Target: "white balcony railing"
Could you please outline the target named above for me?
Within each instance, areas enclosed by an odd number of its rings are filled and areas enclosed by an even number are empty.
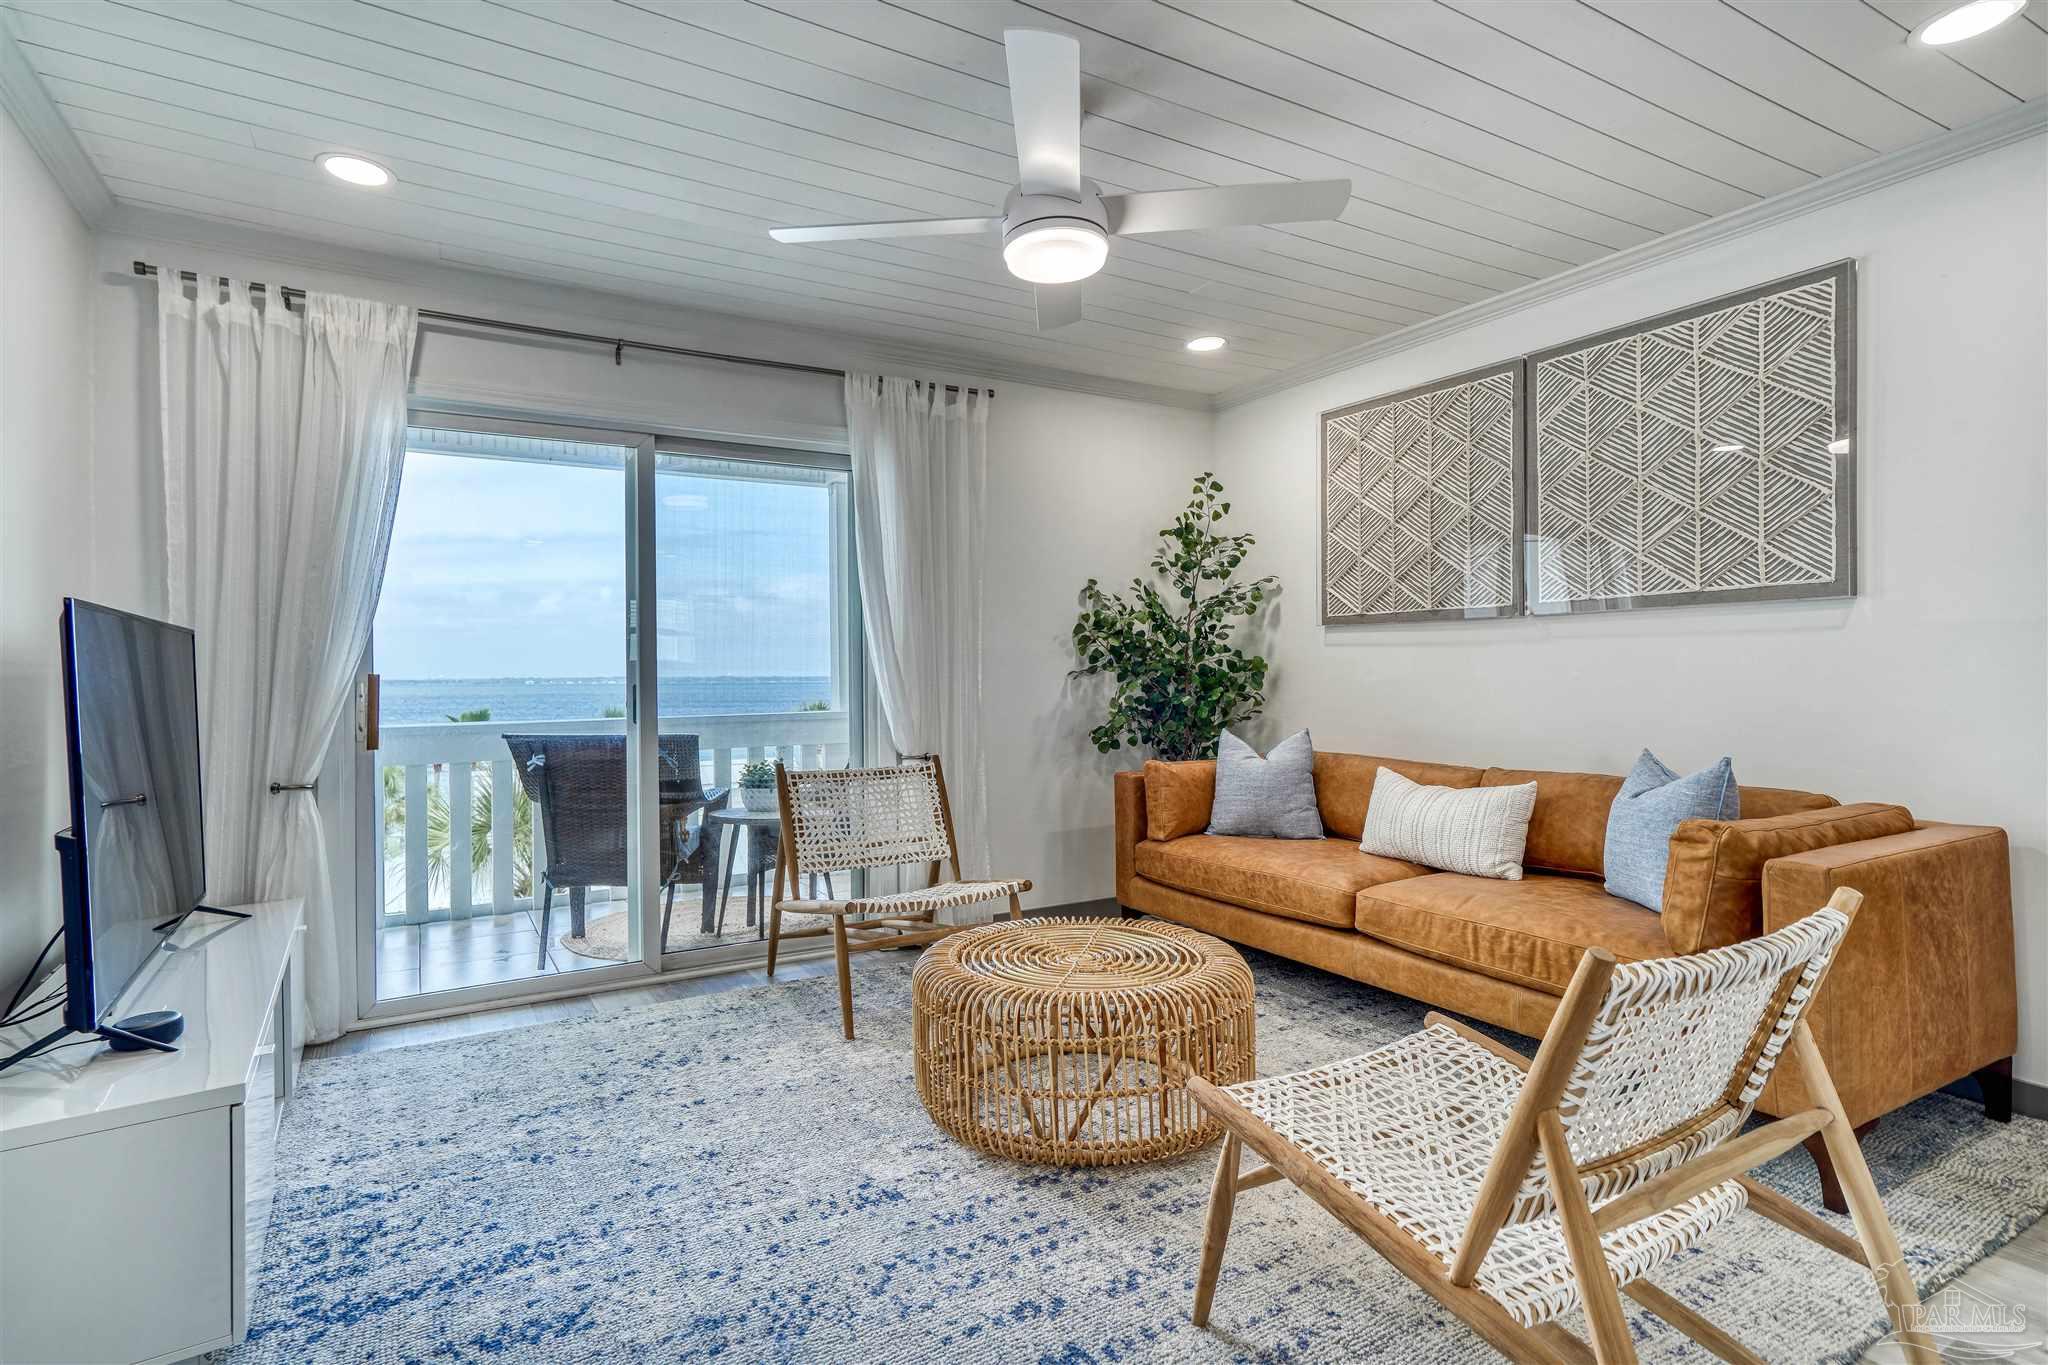
[[[383,924],[417,923],[528,908],[532,891],[520,887],[514,814],[525,802],[495,798],[518,791],[518,780],[503,734],[624,734],[625,722],[616,718],[386,726],[378,750],[380,834],[384,871]],[[738,767],[753,759],[778,759],[791,768],[840,767],[848,761],[849,716],[843,711],[802,711],[779,713],[661,717],[662,734],[697,734],[706,786],[730,787]],[[530,823],[530,882],[546,864],[545,839],[537,807],[526,812]],[[486,857],[475,856],[480,777],[489,803]]]

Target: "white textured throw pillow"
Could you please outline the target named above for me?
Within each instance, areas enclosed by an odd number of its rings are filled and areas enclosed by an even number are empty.
[[[1385,767],[1378,768],[1359,847],[1366,853],[1419,863],[1437,869],[1497,879],[1520,880],[1523,874],[1521,863],[1537,789],[1536,783],[1464,789],[1421,785]]]

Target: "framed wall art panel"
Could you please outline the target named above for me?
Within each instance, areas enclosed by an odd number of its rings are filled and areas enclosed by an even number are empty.
[[[1523,363],[1510,362],[1322,414],[1322,620],[1325,625],[1471,619],[1517,615],[1521,592],[1521,424],[1524,419]]]
[[[1855,585],[1854,502],[1854,264],[1845,261],[1528,356],[1526,589],[1531,614],[1854,595]]]

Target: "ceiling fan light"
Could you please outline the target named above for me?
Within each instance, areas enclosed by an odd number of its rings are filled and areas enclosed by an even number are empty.
[[[1106,261],[1108,248],[1106,235],[1092,224],[1078,220],[1067,220],[1056,223],[1031,225],[1018,230],[1005,241],[1004,258],[1009,271],[1019,279],[1035,284],[1064,284],[1082,280],[1098,272]]]
[[[1914,30],[1912,37],[1924,45],[1942,46],[1974,37],[2003,23],[2025,8],[2026,0],[1969,0],[1934,17]]]

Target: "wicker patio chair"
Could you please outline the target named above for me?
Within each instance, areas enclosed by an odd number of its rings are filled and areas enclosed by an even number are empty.
[[[624,886],[628,884],[626,736],[619,734],[542,735],[510,733],[503,735],[523,787],[540,812],[547,859],[540,875],[539,967],[546,967],[553,896],[559,889],[569,893],[574,933],[585,932],[585,894],[590,886]],[[690,734],[659,735],[660,869],[663,910],[660,941],[665,950],[677,884],[687,878],[699,881],[704,905],[711,906],[718,882],[716,842],[688,823],[693,813],[722,805],[728,791],[702,785],[698,736]]]
[[[782,834],[769,915],[767,971],[772,977],[781,941],[830,935],[834,942],[844,1037],[854,1038],[849,957],[852,953],[926,944],[968,926],[936,922],[941,910],[1008,899],[1010,917],[1021,918],[1020,893],[1032,889],[1028,878],[966,882],[962,878],[942,767],[936,754],[884,768],[792,771],[776,764]],[[793,892],[806,872],[870,868],[926,863],[928,884],[924,888],[845,900],[785,899],[785,888]],[[830,925],[784,932],[780,926],[784,912],[830,916]],[[951,868],[951,880],[941,881],[941,861]]]
[[[1842,888],[1826,908],[1767,936],[1688,956],[1617,965],[1603,949],[1586,951],[1533,1060],[1434,1012],[1421,1030],[1376,1051],[1308,1071],[1222,1087],[1190,1076],[1189,1092],[1227,1128],[1206,1224],[1192,1318],[1206,1326],[1237,1195],[1283,1178],[1305,1191],[1506,1357],[1524,1362],[1635,1361],[1620,1293],[1727,1361],[1756,1362],[1758,1357],[1645,1277],[1748,1207],[1871,1270],[1900,1340],[1914,1361],[1940,1360],[1919,1322],[1916,1288],[1825,1064],[1802,1017],[1862,899]],[[1852,1238],[1745,1173],[1818,1133],[1837,1165],[1857,1234]],[[1788,1047],[1814,1107],[1743,1132],[1759,1094]],[[1580,1307],[1592,1336],[1591,1349],[1556,1320]],[[1240,1173],[1242,1147],[1249,1146],[1269,1164]]]

